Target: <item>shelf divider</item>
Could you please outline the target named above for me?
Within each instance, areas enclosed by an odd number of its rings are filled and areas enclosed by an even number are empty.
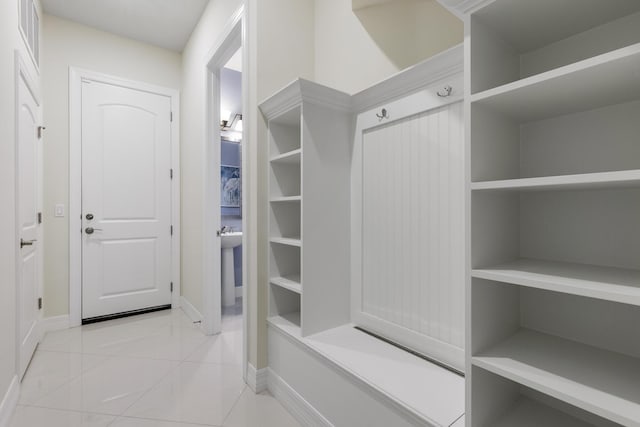
[[[505,180],[491,181],[472,182],[471,187],[472,191],[528,191],[551,190],[597,189],[608,188],[640,187],[640,170],[625,170],[623,171],[601,172],[593,173],[565,175],[543,177],[523,178]]]
[[[279,286],[286,289],[296,293],[301,294],[302,292],[302,286],[300,280],[300,275],[292,275],[284,277],[272,277],[269,282],[274,285]]]
[[[528,259],[520,259],[512,262],[485,268],[472,269],[472,277],[489,280],[510,283],[517,285],[575,295],[640,306],[640,270],[627,269],[570,263]]]
[[[297,238],[274,237],[273,237],[270,240],[270,242],[279,244],[292,246],[301,247],[301,239]]]

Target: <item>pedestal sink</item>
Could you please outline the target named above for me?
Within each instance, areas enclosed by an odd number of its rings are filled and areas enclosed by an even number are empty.
[[[235,305],[235,290],[234,259],[233,248],[234,248],[242,244],[242,232],[229,232],[221,234],[221,243],[222,253],[221,257],[222,265],[222,303],[224,307],[232,306]]]

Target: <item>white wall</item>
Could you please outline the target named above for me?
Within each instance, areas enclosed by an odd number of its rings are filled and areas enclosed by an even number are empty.
[[[317,82],[350,93],[358,92],[404,69],[451,47],[463,41],[463,23],[439,4],[436,0],[398,0],[358,10],[352,11],[351,1],[339,0],[315,0],[315,77]]]
[[[19,33],[18,0],[0,1],[0,118],[0,188],[0,257],[0,406],[16,373],[16,274],[15,173],[15,67],[14,53],[16,49],[20,51],[28,67],[33,68],[23,41]],[[37,74],[32,69],[32,75]]]
[[[250,362],[259,369],[267,366],[267,329],[266,325],[268,282],[268,199],[267,183],[268,151],[266,122],[258,109],[258,104],[278,90],[298,77],[302,77],[310,80],[314,80],[314,0],[251,0],[251,12],[255,15],[250,27],[255,48],[252,58],[254,66],[250,70],[250,81],[256,90],[250,94],[250,133],[251,141],[256,141],[252,155],[253,166],[257,173],[256,190],[253,205],[257,207],[253,224],[257,227],[253,233],[257,240],[258,259],[257,283],[255,299],[250,302],[250,311],[257,314],[251,324],[251,338],[256,344],[256,348],[250,348]]]
[[[50,15],[44,15],[43,24],[42,65],[44,104],[44,122],[47,127],[44,148],[44,216],[45,234],[44,299],[45,317],[69,314],[69,257],[69,229],[68,214],[63,218],[54,217],[54,204],[63,203],[68,210],[69,192],[69,121],[68,72],[70,66],[83,68],[98,72],[175,89],[181,89],[181,54],[101,31]]]

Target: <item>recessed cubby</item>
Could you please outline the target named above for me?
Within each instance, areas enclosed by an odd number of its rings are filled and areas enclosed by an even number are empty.
[[[477,191],[472,194],[473,215],[472,220],[472,269],[482,269],[523,259],[528,259],[635,270],[640,270],[640,188],[635,188],[563,191]]]
[[[525,121],[511,117],[509,112],[499,112],[492,108],[476,103],[472,104],[471,132],[474,136],[471,148],[471,175],[473,183],[541,177],[557,177],[568,175],[631,171],[633,173],[619,175],[635,179],[640,166],[640,101],[628,102],[541,120]],[[587,182],[598,177],[585,176],[581,179]]]
[[[294,200],[292,201],[279,201],[270,203],[271,212],[270,219],[270,229],[271,237],[280,237],[296,239],[301,239],[301,202]]]
[[[609,1],[595,0],[538,0],[534,2],[505,0],[497,0],[472,15],[470,20],[471,58],[473,69],[471,76],[471,93],[477,93],[577,63],[640,43],[640,32],[636,31],[640,23],[640,3],[634,0],[613,0]]]
[[[532,389],[473,365],[473,389],[476,394],[483,397],[474,401],[472,427],[555,427],[614,427],[619,425]]]
[[[281,322],[297,328],[301,327],[300,311],[301,309],[301,296],[300,294],[279,286],[271,285],[270,288],[270,302],[269,317],[279,317]]]
[[[640,396],[637,392],[637,386],[640,382],[640,342],[637,338],[637,326],[640,321],[640,307],[596,299],[475,278],[472,282],[472,323],[475,329],[471,342],[472,365],[543,393],[551,393],[555,398],[623,425],[633,425],[640,410]],[[473,387],[481,387],[484,378],[473,375]],[[499,398],[500,392],[496,392],[493,398]],[[473,404],[482,404],[482,398]]]
[[[272,198],[298,196],[301,196],[301,168],[299,163],[271,163],[270,172],[270,183],[271,191],[270,195]]]
[[[270,243],[271,250],[270,253],[270,273],[271,277],[300,277],[300,247],[277,243]]]
[[[287,112],[270,121],[269,126],[270,156],[273,160],[301,149],[301,108],[294,108]]]

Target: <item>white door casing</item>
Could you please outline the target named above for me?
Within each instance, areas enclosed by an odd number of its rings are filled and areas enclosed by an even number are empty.
[[[171,99],[167,96],[108,83],[85,80],[82,84],[82,273],[82,320],[171,304],[171,249],[172,231],[171,198]]]
[[[29,74],[20,55],[16,54],[17,71],[16,94],[16,119],[17,123],[16,146],[17,181],[16,186],[16,213],[18,234],[16,244],[18,253],[17,260],[17,284],[18,372],[19,378],[23,376],[40,339],[39,322],[41,318],[39,299],[42,295],[42,232],[38,213],[41,209],[42,150],[41,141],[41,106],[35,82]]]

